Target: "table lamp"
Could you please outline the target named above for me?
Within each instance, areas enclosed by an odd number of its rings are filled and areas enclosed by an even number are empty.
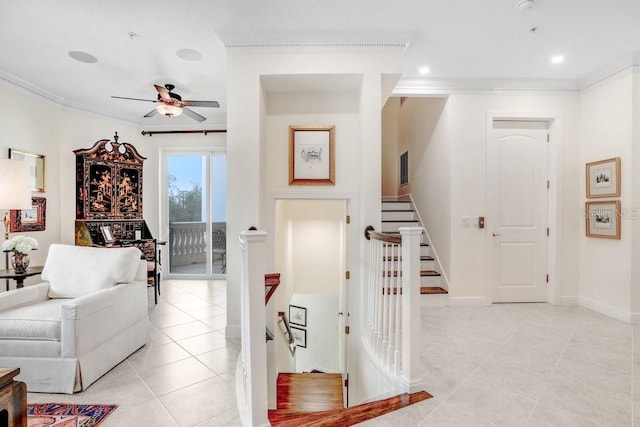
[[[0,211],[5,210],[3,219],[4,227],[4,239],[7,240],[9,236],[9,210],[26,209],[32,208],[31,189],[30,181],[29,166],[26,162],[10,159],[0,159]],[[5,255],[5,269],[8,269],[8,252]]]

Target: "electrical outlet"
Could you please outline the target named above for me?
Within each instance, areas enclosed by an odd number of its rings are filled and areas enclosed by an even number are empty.
[[[472,224],[473,228],[479,228],[479,218],[477,217],[473,217],[472,220]]]

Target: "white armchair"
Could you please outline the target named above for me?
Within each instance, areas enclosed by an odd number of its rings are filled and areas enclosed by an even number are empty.
[[[146,261],[141,260],[141,252],[135,248],[99,248],[52,244],[41,277],[46,282],[0,294],[0,366],[19,367],[21,371],[16,380],[26,382],[28,392],[69,393],[83,390],[120,362],[149,341],[149,334]]]

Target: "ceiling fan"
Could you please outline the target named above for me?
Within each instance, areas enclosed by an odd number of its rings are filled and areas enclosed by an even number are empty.
[[[218,101],[195,101],[183,100],[179,94],[171,92],[176,87],[172,84],[165,84],[165,86],[154,85],[158,93],[157,100],[150,100],[116,96],[112,96],[112,98],[142,101],[158,103],[157,107],[143,117],[152,117],[159,113],[169,117],[179,116],[183,113],[188,116],[199,122],[206,120],[205,117],[186,107],[188,106],[199,107],[205,107],[220,108]]]

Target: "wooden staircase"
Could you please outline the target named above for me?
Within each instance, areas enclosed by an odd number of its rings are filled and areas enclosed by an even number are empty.
[[[399,227],[423,226],[420,222],[410,199],[401,199],[399,200],[382,200],[382,232],[390,234],[399,234]],[[438,265],[431,252],[431,248],[428,242],[424,241],[421,244],[421,294],[426,295],[439,295],[447,297],[448,291],[444,285]],[[440,299],[438,300],[433,300],[431,305],[447,305],[447,299]]]
[[[342,374],[306,373],[282,373],[277,377],[278,391],[277,410],[269,410],[269,420],[272,426],[285,427],[335,427],[350,426],[385,414],[432,397],[428,392],[422,392],[399,395],[386,399],[346,408],[343,407],[342,385]]]

